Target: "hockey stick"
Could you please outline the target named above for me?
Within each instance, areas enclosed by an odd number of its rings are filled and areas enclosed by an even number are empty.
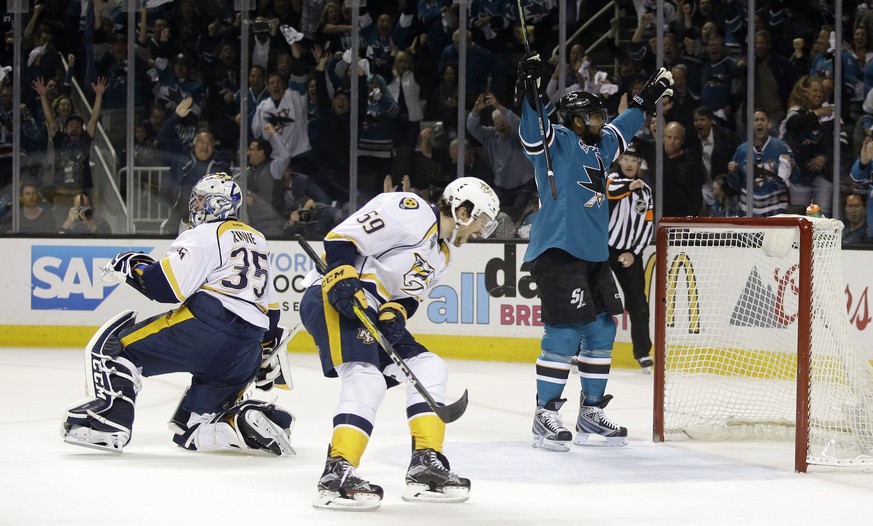
[[[539,99],[536,83],[533,81],[529,81],[528,88],[537,101],[537,107],[539,130],[542,138],[548,178],[551,192],[551,196],[553,200],[557,200],[557,194],[555,178],[549,148],[547,142],[545,117],[543,114]],[[530,54],[529,39],[526,24],[523,13],[522,2],[519,0],[517,1],[520,22],[526,54]]]
[[[424,399],[430,409],[445,423],[450,423],[459,419],[465,412],[468,402],[468,393],[466,389],[460,399],[449,405],[439,405],[433,398],[390,343],[365,313],[364,309],[358,301],[353,299],[353,311],[359,320],[393,361],[400,369],[408,381]],[[319,255],[301,235],[297,235],[298,242],[303,249],[315,264],[319,272],[323,275],[326,271],[326,264]]]

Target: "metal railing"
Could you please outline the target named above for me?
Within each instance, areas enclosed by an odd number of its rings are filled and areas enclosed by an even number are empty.
[[[132,183],[129,189],[130,200],[127,209],[131,213],[135,232],[130,233],[145,234],[160,234],[163,221],[169,216],[169,208],[159,198],[162,182],[170,167],[166,166],[142,167],[134,166],[132,174]],[[118,180],[128,177],[128,167],[123,167],[118,173]]]

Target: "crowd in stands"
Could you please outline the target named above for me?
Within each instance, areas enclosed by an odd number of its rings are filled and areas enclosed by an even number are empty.
[[[229,0],[144,1],[133,28],[127,28],[127,14],[116,0],[36,0],[23,20],[20,123],[22,151],[21,231],[103,233],[108,226],[79,225],[94,214],[89,154],[98,124],[105,130],[123,167],[129,129],[134,133],[134,166],[167,166],[157,197],[167,211],[164,233],[175,233],[186,209],[191,186],[203,173],[235,170],[246,180],[248,218],[270,236],[321,235],[348,214],[350,113],[353,98],[359,100],[357,202],[364,203],[377,192],[406,188],[430,199],[460,172],[491,182],[502,202],[499,237],[523,237],[536,210],[537,189],[518,137],[518,108],[512,99],[515,64],[524,53],[516,1],[474,0],[468,4],[467,28],[460,28],[459,3],[448,0],[359,0],[360,57],[351,57],[352,3],[339,0],[258,0],[250,14],[250,41],[240,46],[242,17]],[[813,0],[757,2],[754,35],[747,35],[748,5],[740,0],[673,0],[664,3],[663,64],[672,71],[676,85],[659,118],[651,117],[635,138],[645,181],[655,189],[655,134],[662,128],[664,193],[656,196],[664,215],[746,216],[748,205],[756,217],[803,210],[812,201],[827,215],[842,218],[843,210],[830,210],[835,191],[842,195],[846,215],[868,201],[873,120],[873,10],[864,2],[845,0],[839,20],[829,3]],[[600,95],[613,117],[654,70],[657,48],[654,0],[621,0],[622,17],[593,27],[566,49],[564,66],[551,51],[558,43],[558,1],[522,0],[532,45],[549,69],[541,95],[552,102],[576,88]],[[11,205],[12,71],[0,69],[0,203],[4,232],[9,231]],[[746,138],[746,44],[755,46],[754,137]],[[567,35],[607,2],[567,2]],[[458,123],[459,52],[463,30],[467,30],[465,119]],[[604,35],[617,67],[595,64],[587,45]],[[0,66],[13,64],[12,14],[1,18],[6,36]],[[842,79],[835,79],[835,24],[842,24]],[[746,196],[746,151],[754,148],[754,196]],[[246,92],[241,92],[240,49],[249,49]],[[82,86],[90,108],[75,108],[71,85]],[[853,244],[873,239],[866,225],[851,228]],[[840,187],[833,187],[834,148],[841,148]],[[135,65],[128,64],[128,29],[135,32]],[[837,145],[833,140],[834,122],[840,118],[843,133]],[[617,31],[633,29],[629,43],[614,39]],[[842,111],[834,113],[834,90],[841,89]],[[239,145],[240,126],[248,126],[249,144]],[[351,75],[358,75],[358,97],[351,97]],[[128,127],[124,116],[132,103],[136,121]],[[78,217],[83,207],[92,210],[87,219]],[[133,101],[128,101],[128,82],[133,82]],[[465,126],[465,139],[458,140],[459,126]]]

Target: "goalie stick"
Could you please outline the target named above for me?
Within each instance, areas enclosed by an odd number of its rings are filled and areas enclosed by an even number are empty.
[[[410,369],[391,344],[379,330],[366,314],[360,303],[354,298],[353,311],[359,320],[402,372],[407,379],[424,399],[430,409],[445,423],[450,423],[459,419],[465,412],[468,402],[468,392],[466,388],[460,399],[450,405],[439,405]],[[326,270],[326,264],[319,255],[301,235],[297,235],[298,242],[305,252],[314,262],[319,272],[323,275]]]
[[[546,135],[546,122],[541,106],[538,101],[537,108],[539,130],[542,138],[548,178],[552,200],[557,200],[557,192],[554,172],[552,167],[552,163]],[[524,18],[522,4],[521,0],[517,1],[519,16],[524,45],[526,54],[530,54],[529,40],[526,23]],[[528,88],[534,95],[536,100],[539,101],[539,97],[536,84],[533,80],[528,84]]]

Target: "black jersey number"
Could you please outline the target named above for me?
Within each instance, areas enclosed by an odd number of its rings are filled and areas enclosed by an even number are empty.
[[[378,215],[378,211],[372,211],[360,216],[356,221],[361,224],[363,229],[367,234],[371,234],[385,227],[385,223]]]
[[[268,273],[267,266],[268,258],[267,254],[251,250],[245,247],[241,247],[231,251],[230,258],[238,262],[233,268],[237,272],[232,278],[221,281],[222,286],[235,290],[242,290],[250,286],[250,281],[252,290],[257,298],[261,298],[264,294],[268,277]]]

